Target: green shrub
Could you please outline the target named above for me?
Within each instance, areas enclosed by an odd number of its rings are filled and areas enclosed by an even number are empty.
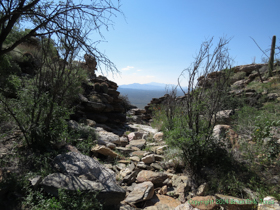
[[[236,72],[238,73],[234,73],[231,77],[230,80],[232,81],[236,81],[244,79],[246,76],[246,72]]]
[[[58,197],[54,197],[50,195],[43,193],[43,191],[42,190],[38,191],[32,191],[31,189],[27,192],[29,193],[25,200],[24,204],[28,209],[37,210],[53,210],[51,209],[62,210],[67,209],[72,210],[83,209],[87,210],[98,209],[102,209],[102,206],[98,201],[96,197],[97,193],[96,192],[88,191],[70,191],[59,189],[59,195]]]
[[[58,142],[64,140],[68,135],[68,126],[66,121],[72,112],[72,105],[77,96],[81,91],[81,82],[85,80],[86,75],[86,71],[70,65],[66,68],[55,68],[55,64],[47,62],[49,57],[46,54],[46,61],[44,64],[38,71],[34,78],[22,78],[22,81],[20,85],[17,77],[13,76],[8,80],[10,85],[8,87],[14,91],[19,96],[15,99],[10,99],[0,94],[1,105],[6,112],[16,123],[21,131],[28,146],[39,148],[41,150],[47,150],[52,142]]]
[[[121,101],[122,106],[126,109],[124,110],[129,110],[131,107],[132,106],[130,101],[129,100],[129,99],[127,95],[119,95],[118,98],[122,100]]]

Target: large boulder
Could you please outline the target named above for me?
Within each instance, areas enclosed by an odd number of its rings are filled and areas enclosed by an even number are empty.
[[[268,64],[250,64],[248,65],[243,65],[237,66],[233,68],[234,72],[234,73],[241,72],[245,72],[249,74],[253,71],[259,69],[264,66]]]
[[[96,138],[99,140],[101,140],[105,142],[109,142],[113,143],[117,145],[120,145],[121,144],[120,137],[117,135],[111,132],[108,132],[106,131],[102,128],[98,128],[97,130],[96,128],[96,133],[98,137]]]
[[[218,203],[215,197],[213,196],[196,196],[187,201],[193,208],[197,208],[203,210],[209,210],[216,209],[217,207],[217,203]]]
[[[85,185],[93,188],[98,187],[103,186],[103,188],[99,194],[100,200],[107,205],[115,205],[120,203],[125,197],[125,192],[116,182],[115,173],[101,164],[96,160],[88,156],[79,153],[71,152],[68,153],[59,155],[54,159],[54,167],[62,173],[69,175],[70,177],[62,177],[62,180],[71,180],[75,181],[80,182],[80,180],[75,178],[81,177],[85,180],[87,180],[100,183],[100,184],[93,183],[87,181]],[[67,182],[62,181],[60,184],[64,186],[64,188],[66,184],[70,189],[71,186],[75,187],[71,181]],[[54,175],[54,181],[57,179],[58,175]],[[59,186],[51,185],[52,188],[57,188]],[[80,183],[76,183],[77,185],[82,184]],[[50,176],[47,180],[50,180]],[[48,181],[49,184],[52,181]],[[81,190],[85,190],[82,187]],[[70,176],[72,176],[76,177],[74,178]]]
[[[143,149],[146,144],[146,140],[145,139],[141,139],[139,140],[134,140],[130,141],[129,145],[133,147],[136,147],[140,149]]]
[[[125,202],[134,204],[143,201],[148,200],[152,198],[154,194],[154,186],[152,182],[148,181],[136,185],[131,193],[129,193],[129,194],[125,200]]]
[[[278,201],[273,197],[269,196],[268,196],[264,198],[262,203],[261,201],[258,205],[258,206],[257,210],[280,210],[280,205]]]
[[[256,205],[256,201],[255,204],[252,200],[246,199],[236,198],[236,197],[219,194],[215,194],[216,198],[216,203],[225,208],[226,209],[233,210],[237,209],[244,210],[248,210],[255,209]]]
[[[158,129],[155,129],[150,126],[146,125],[138,124],[133,124],[129,126],[132,128],[134,128],[140,131],[144,131],[148,132],[152,134],[154,134],[158,132]]]
[[[156,193],[153,197],[153,198],[146,202],[146,205],[151,207],[156,207],[157,210],[169,209],[173,209],[172,210],[181,204],[178,200],[168,196],[157,194]],[[146,209],[148,210],[148,208]]]
[[[52,173],[54,174],[50,174],[42,180],[41,184],[45,190],[47,192],[52,194],[56,196],[58,196],[58,189],[63,189],[75,191],[76,190],[92,190],[97,192],[102,191],[106,191],[105,188],[102,183],[101,183],[96,180],[95,181],[85,180],[75,176],[71,175],[65,175],[61,173]]]
[[[164,173],[160,172],[155,172],[147,170],[143,170],[140,172],[139,173],[137,177],[137,182],[141,182],[150,181],[154,184],[157,185],[163,185],[161,184],[165,181],[164,180],[168,178],[168,175]]]
[[[116,157],[120,158],[120,157],[117,153],[113,151],[109,148],[105,146],[95,145],[97,146],[92,147],[91,151],[94,153],[98,153],[103,155],[108,156],[115,158],[118,158]]]
[[[229,148],[237,148],[239,147],[238,140],[238,134],[236,134],[234,130],[228,125],[216,125],[213,129],[213,137],[220,141],[222,141],[224,142],[226,147]]]

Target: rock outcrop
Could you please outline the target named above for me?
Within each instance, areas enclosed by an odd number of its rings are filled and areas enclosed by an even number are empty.
[[[119,97],[120,92],[117,91],[118,85],[113,82],[102,76],[99,76],[94,78],[90,79],[85,83],[81,84],[84,90],[84,95],[79,94],[79,100],[76,105],[78,105],[76,109],[75,114],[71,116],[74,120],[78,121],[81,119],[87,119],[92,120],[98,123],[104,124],[105,123],[119,123],[124,124],[126,121],[124,102]]]

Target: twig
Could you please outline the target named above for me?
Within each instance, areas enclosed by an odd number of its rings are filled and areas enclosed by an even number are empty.
[[[254,39],[250,36],[249,36],[255,43],[258,47],[263,53],[264,54],[269,58],[266,54],[260,47]]]

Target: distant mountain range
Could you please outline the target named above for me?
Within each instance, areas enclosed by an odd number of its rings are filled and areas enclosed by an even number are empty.
[[[127,89],[131,89],[146,90],[165,90],[167,88],[175,87],[175,85],[170,85],[161,83],[151,82],[152,83],[142,84],[136,83],[125,85],[120,85],[119,88]]]
[[[171,86],[175,87],[175,85],[167,85],[162,83],[150,82],[152,83],[142,84],[137,83],[126,85],[120,85],[118,89],[121,95],[126,95],[131,103],[131,104],[136,106],[139,108],[143,109],[152,99],[153,98],[158,98],[163,96],[167,93],[166,89],[166,85],[170,91],[171,90]],[[180,96],[184,95],[182,91],[177,89],[177,95]]]

